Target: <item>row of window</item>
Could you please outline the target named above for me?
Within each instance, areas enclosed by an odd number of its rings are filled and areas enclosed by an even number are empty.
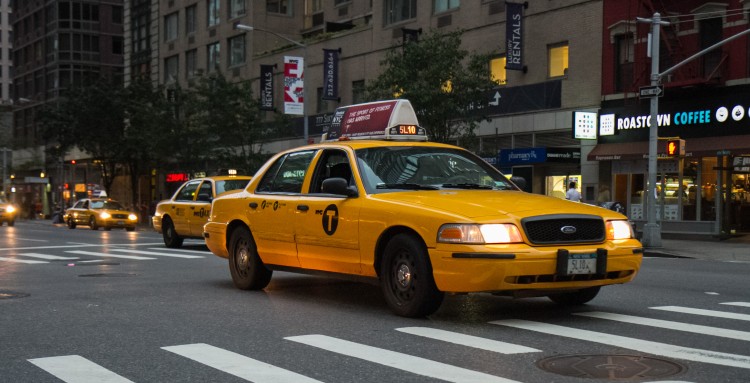
[[[229,48],[227,68],[232,68],[245,64],[246,60],[245,34],[241,34],[236,36],[229,38],[226,43]],[[221,42],[217,42],[206,45],[206,68],[209,73],[221,69]],[[179,78],[179,54],[165,58],[164,63],[164,82],[168,83],[175,81]],[[199,70],[197,63],[197,49],[193,49],[185,52],[185,63],[184,67],[185,73],[185,78],[189,79],[198,74]]]

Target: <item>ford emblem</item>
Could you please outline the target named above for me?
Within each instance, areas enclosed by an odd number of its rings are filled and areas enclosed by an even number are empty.
[[[575,226],[563,226],[561,229],[562,233],[567,234],[572,234],[576,233],[577,230]]]

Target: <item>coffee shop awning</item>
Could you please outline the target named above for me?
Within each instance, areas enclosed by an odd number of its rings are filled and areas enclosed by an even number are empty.
[[[686,157],[715,157],[719,151],[728,151],[733,155],[746,155],[750,154],[750,135],[738,135],[734,136],[726,136],[695,138],[685,139]],[[603,143],[597,144],[587,157],[589,161],[628,160],[644,159],[648,158],[648,141],[638,141],[636,142],[612,143]],[[660,140],[660,145],[666,141]]]

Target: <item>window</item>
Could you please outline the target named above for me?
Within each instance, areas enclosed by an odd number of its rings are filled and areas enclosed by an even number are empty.
[[[275,192],[286,193],[300,193],[302,189],[302,185],[308,168],[316,152],[315,150],[304,150],[306,151],[295,152],[287,154],[276,160],[267,171],[259,183],[256,189],[256,193],[271,193]]]
[[[220,69],[220,45],[218,42],[213,44],[208,45],[207,50],[208,62],[207,71],[210,72]]]
[[[323,98],[324,93],[323,92],[323,88],[319,86],[316,90],[316,96],[317,101],[316,106],[316,113],[322,113],[326,111],[327,107],[327,102]]]
[[[178,33],[178,14],[179,13],[175,12],[166,16],[165,16],[164,20],[165,24],[164,35],[164,41],[167,42],[177,39]]]
[[[219,16],[220,6],[220,0],[208,0],[208,7],[207,11],[208,19],[208,25],[209,27],[218,25],[220,20]]]
[[[366,102],[365,101],[366,89],[364,80],[352,81],[352,104],[357,104]]]
[[[236,18],[245,15],[245,0],[230,0],[229,3],[229,18]]]
[[[178,55],[177,55],[166,58],[164,63],[165,67],[164,76],[164,83],[171,83],[177,81],[179,63],[178,59]]]
[[[186,184],[178,193],[175,199],[177,201],[191,201],[194,199],[195,193],[201,181],[197,179],[196,181],[192,181]]]
[[[417,0],[386,0],[384,8],[385,12],[385,16],[384,17],[386,25],[414,18],[416,17],[416,12]]]
[[[186,75],[188,79],[193,77],[196,75],[197,67],[197,49],[186,51],[185,55]]]
[[[451,9],[458,8],[460,4],[460,0],[434,0],[434,13],[438,13],[446,11]]]
[[[291,0],[266,0],[266,7],[267,13],[273,13],[287,15],[291,15],[291,10],[292,8],[290,4]]]
[[[507,73],[505,68],[507,60],[508,59],[504,56],[498,57],[490,59],[490,79],[499,84],[504,86],[507,82]]]
[[[123,52],[124,48],[124,40],[122,36],[114,36],[112,39],[112,53],[116,55],[121,55],[125,52]]]
[[[616,56],[615,71],[615,91],[625,91],[633,85],[633,76],[634,66],[633,62],[634,58],[634,43],[632,34],[623,34],[615,36],[615,52]]]
[[[185,15],[186,19],[185,22],[185,26],[186,34],[188,35],[192,34],[196,32],[196,5],[185,8]]]
[[[123,7],[119,6],[114,6],[112,9],[112,22],[115,24],[123,24]]]
[[[548,77],[561,77],[567,75],[568,67],[568,43],[562,43],[554,45],[548,47]]]
[[[230,50],[229,65],[231,67],[243,64],[245,63],[245,34],[242,34],[229,39],[229,46]]]

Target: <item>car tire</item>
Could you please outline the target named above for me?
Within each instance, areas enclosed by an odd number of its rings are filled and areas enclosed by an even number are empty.
[[[265,288],[269,283],[272,277],[273,271],[266,268],[258,254],[256,245],[250,231],[244,227],[238,227],[232,231],[229,243],[229,256],[228,258],[230,273],[235,286],[240,289],[245,290],[259,290]]]
[[[8,221],[7,222],[7,223],[9,227],[13,227],[15,223],[15,219],[12,220]]]
[[[166,247],[171,248],[180,248],[183,243],[183,238],[178,235],[170,218],[166,217],[163,222],[162,227],[162,233],[164,242]]]
[[[111,231],[112,228],[110,227],[103,227],[103,230],[106,231]]]
[[[89,225],[91,229],[92,230],[96,231],[99,228],[95,217],[91,216],[89,220]]]
[[[67,225],[69,229],[74,229],[76,228],[76,224],[72,217],[70,218],[68,218]]]
[[[395,236],[386,245],[380,270],[381,287],[389,307],[398,315],[405,317],[423,317],[434,313],[440,306],[444,297],[444,293],[438,290],[434,281],[427,251],[423,243],[413,235],[403,233]]]
[[[582,305],[587,303],[595,298],[599,292],[601,287],[597,286],[583,289],[578,291],[555,294],[548,295],[548,298],[554,302],[562,305],[571,306]]]
[[[130,232],[135,231],[135,227],[128,227],[127,226],[126,231]]]

